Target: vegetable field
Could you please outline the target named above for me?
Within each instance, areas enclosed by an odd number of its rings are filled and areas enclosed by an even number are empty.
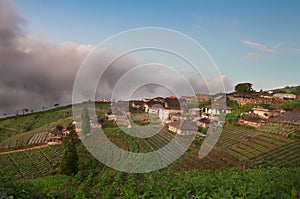
[[[44,148],[32,150],[26,150],[21,152],[17,152],[6,154],[0,155],[0,173],[2,176],[10,174],[15,175],[19,178],[28,179],[49,175],[49,173],[58,167],[62,153],[61,145],[57,145],[55,146],[49,146]]]
[[[261,169],[242,171],[238,169],[222,169],[215,172],[208,170],[199,170],[187,171],[175,173],[167,169],[149,173],[141,174],[123,173],[107,168],[103,169],[96,169],[91,172],[81,172],[73,177],[66,177],[60,175],[19,182],[23,190],[29,190],[28,195],[42,198],[47,197],[51,198],[55,197],[64,198],[298,198],[300,195],[300,184],[299,180],[300,174],[300,168],[281,169],[277,168]]]

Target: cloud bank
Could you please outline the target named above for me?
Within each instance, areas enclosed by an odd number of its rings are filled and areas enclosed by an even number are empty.
[[[57,103],[62,105],[71,103],[73,83],[77,72],[81,64],[90,51],[95,47],[91,45],[79,44],[72,42],[66,42],[55,44],[33,38],[25,34],[23,30],[27,22],[18,13],[8,1],[0,1],[0,100],[0,117],[5,113],[8,115],[13,114],[25,108],[38,110],[45,106],[53,105]],[[115,84],[121,76],[133,66],[140,64],[134,57],[126,56],[111,65],[105,72],[99,84],[99,91],[97,97],[105,98],[110,96]],[[149,94],[152,96],[162,95],[160,96],[171,94],[166,90],[159,86],[146,86],[141,89],[141,96]],[[223,80],[227,91],[232,89],[231,83],[225,75],[220,78],[213,79],[210,83],[217,93],[220,90],[217,85],[220,85],[219,79]],[[188,80],[197,88],[196,92],[207,92],[207,86],[202,80],[191,78]],[[162,73],[156,73],[154,78],[170,78],[170,83],[180,89],[180,82],[173,79]],[[101,57],[111,58],[114,55],[103,49]],[[98,64],[101,66],[101,60]]]

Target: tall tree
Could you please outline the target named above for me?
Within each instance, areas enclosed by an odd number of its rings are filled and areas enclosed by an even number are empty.
[[[24,108],[22,109],[23,115],[29,111],[29,109],[28,108]]]
[[[238,92],[249,92],[253,91],[252,86],[252,84],[250,83],[240,83],[235,86],[235,91]]]
[[[64,150],[62,158],[60,164],[60,173],[67,175],[75,175],[78,171],[78,156],[76,148],[76,146],[78,142],[78,136],[75,130],[72,130],[67,137],[64,138],[62,144]]]
[[[82,128],[82,135],[87,135],[90,131],[90,119],[87,107],[85,106],[81,114]]]

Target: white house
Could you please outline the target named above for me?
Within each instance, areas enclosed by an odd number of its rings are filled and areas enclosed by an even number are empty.
[[[278,93],[277,93],[272,96],[275,98],[277,98],[285,100],[295,100],[296,99],[296,95],[292,94]]]
[[[177,134],[182,135],[191,135],[196,134],[198,129],[196,123],[193,123],[189,121],[185,120],[181,121],[183,122],[179,121],[171,122],[168,127],[168,131],[169,130]]]
[[[254,114],[258,115],[260,117],[265,119],[269,119],[269,118],[277,116],[286,111],[283,111],[285,110],[275,108],[267,107],[261,107],[257,106],[257,107],[252,108]]]
[[[232,112],[232,109],[229,107],[225,108],[227,109],[212,108],[212,106],[205,106],[203,109],[203,113],[207,115],[218,115],[230,113]]]

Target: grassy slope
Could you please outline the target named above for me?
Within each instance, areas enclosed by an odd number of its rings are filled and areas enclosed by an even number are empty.
[[[218,171],[214,173],[210,171],[201,171],[201,169],[216,169],[234,167],[241,167],[246,164],[255,167],[275,165],[283,161],[289,162],[294,161],[293,165],[278,165],[282,166],[299,166],[299,145],[294,143],[299,141],[270,134],[258,134],[256,129],[234,126],[228,126],[223,132],[216,148],[205,158],[199,161],[197,155],[201,141],[197,138],[185,156],[181,158],[166,169],[148,174],[131,174],[121,173],[103,166],[88,153],[82,145],[78,146],[80,161],[79,167],[80,173],[73,177],[59,176],[61,175],[48,176],[51,169],[46,172],[40,166],[39,162],[34,163],[38,156],[44,157],[45,164],[55,158],[59,157],[59,153],[55,154],[46,148],[40,153],[36,150],[32,151],[20,152],[20,155],[0,156],[5,161],[0,161],[0,174],[5,177],[9,171],[17,173],[20,178],[37,178],[33,180],[13,181],[15,189],[25,189],[32,197],[52,197],[56,196],[63,197],[92,198],[96,196],[103,198],[134,198],[138,196],[163,198],[171,195],[177,198],[187,197],[192,198],[196,195],[205,198],[209,195],[214,197],[253,196],[260,198],[261,194],[269,194],[264,196],[274,197],[270,194],[279,194],[288,197],[295,193],[295,189],[299,192],[299,169],[285,169],[273,168],[242,171],[234,169]],[[28,134],[42,132],[59,123],[68,122],[66,118],[70,116],[71,107],[64,107],[40,113],[35,113],[20,117],[0,120],[0,141]],[[161,138],[157,136],[151,140],[142,140],[121,134],[120,130],[114,127],[105,131],[110,139],[124,149],[130,148],[134,151],[145,152],[149,150],[153,144],[160,143]],[[291,159],[275,158],[281,149],[288,152]],[[104,113],[107,109],[107,105],[99,107],[99,112]],[[30,131],[24,133],[24,129],[29,122],[31,126]],[[30,169],[38,170],[30,177]],[[248,141],[256,147],[249,148]],[[52,165],[53,171],[58,166]],[[262,141],[267,146],[261,146]],[[198,171],[188,171],[196,168]],[[4,168],[3,162],[8,163]],[[27,166],[32,163],[31,169]],[[35,121],[37,114],[39,119]],[[267,159],[267,163],[262,161]],[[35,177],[46,176],[42,178]]]

